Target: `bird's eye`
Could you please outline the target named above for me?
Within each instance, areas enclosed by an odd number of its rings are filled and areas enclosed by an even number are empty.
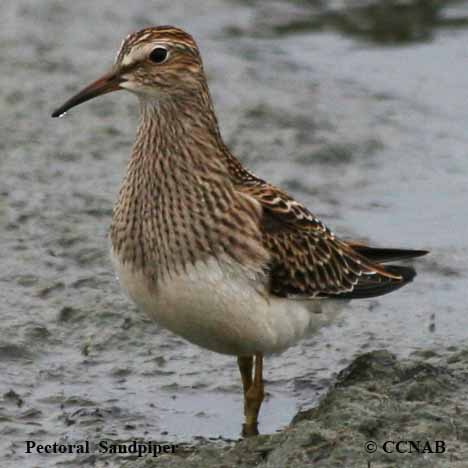
[[[153,62],[158,64],[162,63],[166,60],[168,56],[168,52],[165,48],[161,47],[155,47],[151,52],[149,56],[149,59]]]

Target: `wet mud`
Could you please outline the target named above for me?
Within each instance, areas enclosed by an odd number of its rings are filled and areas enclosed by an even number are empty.
[[[182,444],[187,455],[195,456],[204,445],[229,447],[239,436],[242,413],[241,389],[235,360],[199,349],[147,321],[124,296],[115,279],[108,256],[107,232],[113,205],[133,141],[138,116],[134,97],[120,92],[80,106],[58,121],[49,117],[54,108],[109,67],[123,36],[146,25],[174,24],[189,30],[199,42],[224,138],[236,155],[254,172],[291,192],[338,234],[386,246],[430,249],[432,255],[417,262],[418,276],[413,284],[387,297],[353,303],[339,322],[265,363],[267,398],[261,413],[261,433],[270,435],[285,428],[299,411],[313,410],[336,382],[339,373],[363,353],[382,348],[402,359],[422,350],[433,351],[443,361],[467,341],[468,222],[465,215],[468,196],[467,31],[467,2],[345,2],[251,2],[238,0],[183,2],[77,2],[4,0],[0,22],[0,110],[0,466],[37,467],[76,466],[77,460],[66,455],[25,455],[24,440],[75,442],[82,440],[151,440]],[[117,457],[111,461],[81,458],[79,463],[121,465],[127,461]]]

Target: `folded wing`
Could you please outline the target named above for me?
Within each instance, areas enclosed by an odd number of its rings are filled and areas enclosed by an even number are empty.
[[[271,255],[270,273],[270,292],[278,296],[302,299],[328,297],[348,299],[373,297],[389,293],[403,286],[412,280],[416,273],[412,267],[380,264],[383,262],[419,256],[428,252],[397,249],[378,249],[354,242],[346,242],[338,238],[302,205],[278,189],[259,179],[250,179],[248,183],[238,186],[239,191],[252,197],[260,203],[263,208],[263,215],[261,227],[265,244]]]

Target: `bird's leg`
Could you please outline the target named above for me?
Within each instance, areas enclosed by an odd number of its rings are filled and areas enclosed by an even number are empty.
[[[240,371],[242,382],[243,387],[244,403],[244,415],[247,420],[247,406],[248,408],[247,399],[247,393],[251,386],[252,386],[253,380],[252,372],[253,368],[253,356],[238,356],[238,366]],[[244,428],[245,424],[243,424],[242,436],[245,431]]]
[[[256,435],[258,435],[258,415],[264,396],[264,390],[262,373],[263,369],[263,356],[260,352],[255,355],[255,369],[253,381],[244,394],[244,407],[245,421],[243,428],[242,435],[246,437]],[[251,362],[254,360],[251,356]]]
[[[253,356],[238,356],[238,365],[241,375],[242,382],[243,386],[244,396],[244,400],[245,402],[246,394],[252,383]]]

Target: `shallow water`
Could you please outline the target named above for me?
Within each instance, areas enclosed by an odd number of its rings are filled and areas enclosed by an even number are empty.
[[[381,347],[404,356],[422,348],[445,349],[466,341],[468,331],[467,292],[468,113],[466,2],[447,2],[447,7],[427,12],[408,10],[403,17],[412,19],[406,26],[386,35],[372,33],[384,29],[373,2],[353,2],[354,8],[344,9],[341,2],[254,2],[239,1],[163,2],[139,1],[130,5],[103,0],[99,2],[3,1],[0,52],[1,73],[0,166],[0,215],[2,263],[0,274],[0,466],[56,466],[58,462],[75,463],[73,456],[25,456],[23,440],[30,438],[45,443],[107,438],[198,442],[197,436],[238,438],[241,418],[241,392],[235,359],[200,350],[143,319],[120,291],[109,264],[106,234],[113,205],[137,124],[135,99],[121,92],[78,107],[59,120],[49,119],[50,112],[66,98],[107,69],[124,35],[145,25],[171,23],[191,31],[200,44],[225,139],[237,155],[257,174],[289,190],[338,233],[384,245],[431,249],[432,255],[418,261],[419,276],[413,284],[393,295],[352,304],[340,322],[279,356],[266,359],[267,400],[262,410],[261,432],[272,432],[286,425],[299,409],[313,406],[337,374],[358,352]]]

